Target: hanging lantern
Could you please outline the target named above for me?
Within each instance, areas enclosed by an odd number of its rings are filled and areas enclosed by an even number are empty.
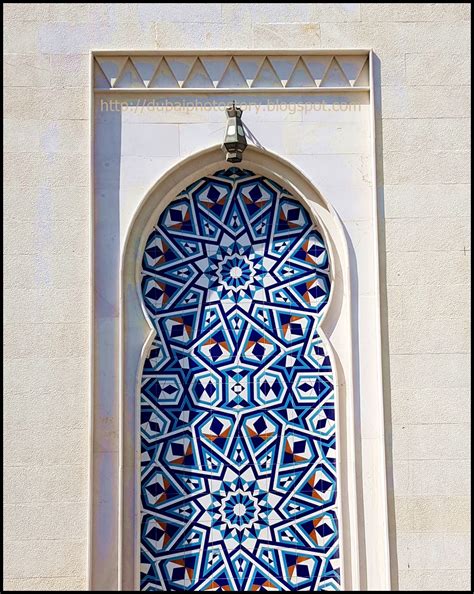
[[[222,147],[226,154],[226,159],[228,162],[235,163],[242,161],[242,154],[247,146],[246,138],[241,119],[242,114],[242,110],[236,106],[234,101],[232,107],[226,108],[228,119],[225,137]]]

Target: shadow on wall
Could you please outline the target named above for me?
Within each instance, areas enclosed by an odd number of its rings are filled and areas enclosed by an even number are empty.
[[[367,565],[366,550],[363,484],[362,450],[361,409],[360,368],[359,345],[359,293],[358,270],[356,253],[349,234],[345,228],[345,233],[348,250],[351,274],[351,315],[352,319],[353,367],[354,405],[354,424],[356,472],[357,515],[359,546],[359,550],[360,590],[367,590]]]
[[[106,138],[106,142],[94,142],[94,168],[100,167],[101,175],[94,177],[95,211],[94,256],[94,288],[93,305],[95,326],[93,330],[94,352],[93,364],[100,373],[92,372],[95,381],[94,392],[101,397],[94,399],[93,452],[93,482],[94,488],[90,503],[92,533],[90,539],[90,579],[97,589],[117,589],[117,573],[106,569],[114,567],[118,552],[118,520],[117,516],[118,494],[115,487],[118,483],[118,377],[116,371],[115,347],[118,343],[118,309],[116,296],[118,289],[116,271],[120,269],[120,174],[122,131],[122,114],[118,112],[108,112],[106,121],[100,118],[95,123],[95,138]],[[97,535],[110,543],[108,547],[94,550],[100,540]]]
[[[373,61],[375,120],[376,172],[377,178],[377,197],[379,244],[379,263],[380,285],[382,360],[384,407],[385,443],[387,482],[387,499],[389,534],[391,582],[392,590],[398,590],[398,565],[393,470],[392,423],[391,398],[389,344],[386,258],[385,212],[384,191],[383,150],[383,136],[381,82],[381,61],[374,52]]]

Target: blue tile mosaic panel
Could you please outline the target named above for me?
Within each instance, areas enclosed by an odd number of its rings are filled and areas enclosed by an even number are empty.
[[[185,189],[164,210],[148,238],[142,260],[141,294],[156,334],[141,371],[141,590],[202,590],[250,591],[267,590],[340,590],[340,566],[338,542],[338,510],[336,504],[336,447],[333,376],[330,360],[318,329],[330,292],[328,252],[320,233],[302,204],[279,184],[246,170],[233,167],[200,179]]]

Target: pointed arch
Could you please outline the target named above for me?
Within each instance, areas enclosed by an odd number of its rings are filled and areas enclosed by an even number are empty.
[[[137,273],[146,241],[159,216],[184,188],[197,179],[228,167],[220,147],[216,146],[190,156],[168,171],[149,191],[139,206],[127,233],[121,268],[120,307],[121,326],[120,331],[121,364],[120,381],[121,453],[120,508],[119,579],[122,589],[137,589],[137,577],[139,541],[138,439],[139,411],[137,385],[146,345],[153,333],[149,318],[146,314],[137,281]],[[304,206],[318,226],[326,244],[332,264],[332,290],[320,326],[320,332],[331,348],[336,390],[336,417],[338,428],[337,446],[338,458],[337,482],[339,493],[343,589],[359,589],[359,576],[356,468],[354,437],[355,428],[352,383],[352,357],[350,277],[348,250],[344,230],[336,212],[305,176],[290,163],[277,155],[254,147],[247,147],[241,167],[274,181],[287,189]]]

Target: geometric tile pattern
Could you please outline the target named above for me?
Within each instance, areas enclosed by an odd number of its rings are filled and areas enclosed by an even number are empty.
[[[192,183],[167,206],[148,237],[142,260],[141,288],[143,301],[156,334],[141,371],[141,589],[154,591],[207,590],[249,591],[266,590],[338,590],[340,586],[336,468],[336,442],[333,375],[329,358],[318,329],[330,292],[328,252],[321,235],[302,204],[276,182],[234,166]]]
[[[219,89],[234,88],[245,89],[284,88],[340,88],[365,87],[369,86],[368,54],[332,55],[312,53],[301,53],[301,55],[250,55],[246,54],[224,55],[145,55],[117,56],[99,55],[95,57],[94,71],[95,89],[176,89]]]

